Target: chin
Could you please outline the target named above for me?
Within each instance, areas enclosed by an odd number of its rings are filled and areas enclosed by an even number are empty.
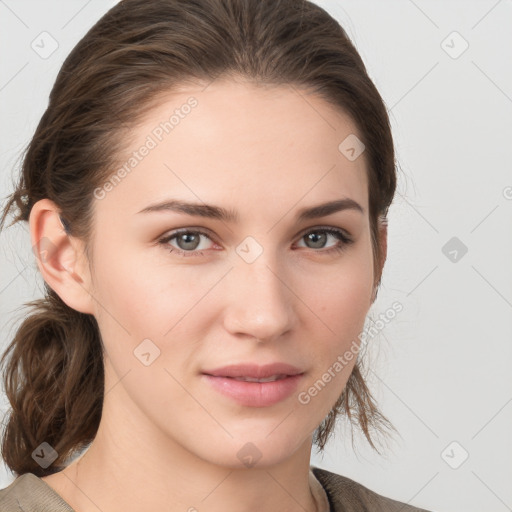
[[[233,433],[233,438],[227,439],[208,439],[208,436],[204,436],[202,446],[195,446],[195,452],[199,457],[211,463],[231,469],[249,469],[253,468],[260,469],[272,467],[283,462],[289,458],[301,448],[307,446],[309,456],[311,437],[305,432],[301,437],[295,428],[292,432],[283,429],[280,433],[278,430],[272,431],[279,422],[272,422],[272,428],[255,429],[253,435],[246,433],[238,435]]]

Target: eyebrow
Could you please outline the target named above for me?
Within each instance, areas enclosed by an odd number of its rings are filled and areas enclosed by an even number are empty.
[[[137,212],[137,214],[154,212],[171,211],[182,213],[193,216],[216,219],[227,222],[236,223],[239,219],[238,213],[233,210],[229,210],[219,206],[181,201],[182,200],[167,200],[148,206]],[[339,211],[348,210],[354,210],[364,214],[364,208],[354,200],[350,198],[344,198],[309,207],[303,208],[297,213],[297,220],[302,221],[327,216]]]

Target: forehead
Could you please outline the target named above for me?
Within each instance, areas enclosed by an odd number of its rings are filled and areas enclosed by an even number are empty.
[[[99,208],[118,208],[121,201],[127,211],[136,212],[151,202],[171,197],[222,204],[242,212],[245,206],[253,208],[255,203],[282,214],[283,209],[300,202],[299,206],[350,196],[367,210],[367,183],[365,154],[352,161],[340,150],[340,144],[349,137],[361,137],[356,125],[349,116],[314,94],[290,85],[264,86],[227,80],[217,80],[206,86],[192,86],[161,95],[130,133],[127,151],[120,156],[116,170],[123,168],[122,177],[110,190]]]

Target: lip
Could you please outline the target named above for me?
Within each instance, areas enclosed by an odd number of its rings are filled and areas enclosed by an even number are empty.
[[[240,363],[202,372],[202,378],[218,392],[232,399],[241,405],[251,407],[267,407],[282,401],[290,396],[296,389],[304,374],[301,370],[294,366],[284,363],[275,363],[264,365],[259,365],[244,363]],[[235,377],[244,377],[261,379],[268,378],[275,375],[281,376],[278,380],[266,382],[251,382],[235,380]]]
[[[303,373],[301,370],[296,367],[289,364],[279,362],[263,365],[259,365],[252,363],[242,363],[234,364],[211,370],[205,370],[201,373],[217,377],[239,377],[262,378],[266,378],[275,375],[286,375],[291,376]]]

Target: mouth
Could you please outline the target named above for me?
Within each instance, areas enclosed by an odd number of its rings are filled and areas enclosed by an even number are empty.
[[[251,364],[238,364],[201,372],[203,379],[217,392],[241,405],[249,407],[267,407],[283,401],[293,393],[304,376],[304,372],[296,367],[283,363],[275,363],[261,366]]]
[[[205,370],[201,373],[217,377],[223,377],[237,379],[257,379],[261,381],[268,379],[271,380],[277,380],[288,376],[292,376],[303,373],[300,369],[290,364],[279,362],[275,362],[270,364],[260,365],[252,363],[238,363],[210,370]]]
[[[261,383],[266,382],[273,382],[277,380],[281,380],[290,376],[286,374],[278,374],[280,375],[275,375],[265,378],[258,378],[246,376],[237,377],[233,377],[225,376],[225,378],[230,378],[238,381],[251,382],[257,382]]]

